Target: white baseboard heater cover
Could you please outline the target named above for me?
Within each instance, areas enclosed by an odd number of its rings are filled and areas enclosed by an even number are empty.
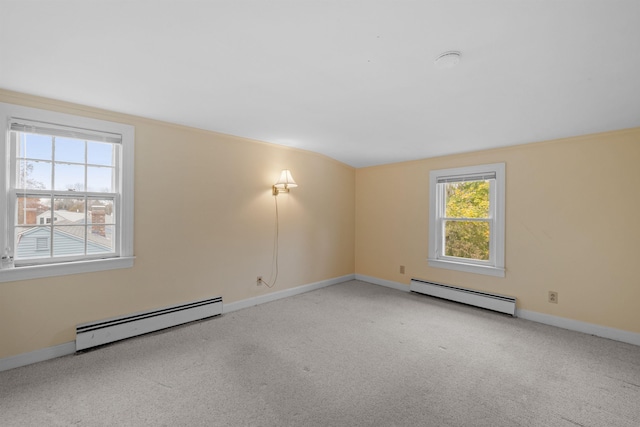
[[[491,310],[508,314],[515,317],[516,307],[516,298],[507,296],[489,293],[463,288],[440,284],[416,279],[412,279],[410,285],[410,290],[414,292],[467,304]]]
[[[209,299],[201,300],[154,310],[78,325],[76,329],[76,351],[84,350],[93,347],[152,332],[190,322],[222,314],[223,310],[222,296]]]

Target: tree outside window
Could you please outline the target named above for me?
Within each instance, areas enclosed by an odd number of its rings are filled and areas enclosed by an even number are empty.
[[[505,164],[494,164],[430,171],[429,266],[504,277],[504,220]]]

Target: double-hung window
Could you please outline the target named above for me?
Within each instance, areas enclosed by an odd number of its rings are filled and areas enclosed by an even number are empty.
[[[133,252],[133,126],[6,104],[0,104],[2,119],[0,159],[6,172],[1,176],[3,209],[0,213],[0,242],[8,256],[13,256],[15,268],[0,269],[0,281],[4,281],[127,267],[132,266]]]
[[[504,277],[504,219],[505,167],[504,163],[430,171],[430,203],[429,266]]]

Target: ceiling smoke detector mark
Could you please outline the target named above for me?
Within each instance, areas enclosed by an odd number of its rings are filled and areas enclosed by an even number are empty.
[[[434,62],[436,66],[441,69],[447,69],[452,68],[460,62],[461,54],[459,51],[448,51],[441,54],[436,58]]]

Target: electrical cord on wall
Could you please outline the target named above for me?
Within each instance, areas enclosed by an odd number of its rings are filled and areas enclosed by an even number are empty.
[[[277,281],[278,277],[278,272],[279,265],[278,261],[279,245],[279,221],[278,202],[277,204],[278,196],[274,197],[275,203],[275,231],[273,247],[272,264],[272,270],[271,275],[268,282],[264,280],[261,280],[267,287],[272,288],[274,287]],[[273,277],[274,271],[274,264],[275,266],[275,277]],[[273,280],[271,284],[269,282]]]

